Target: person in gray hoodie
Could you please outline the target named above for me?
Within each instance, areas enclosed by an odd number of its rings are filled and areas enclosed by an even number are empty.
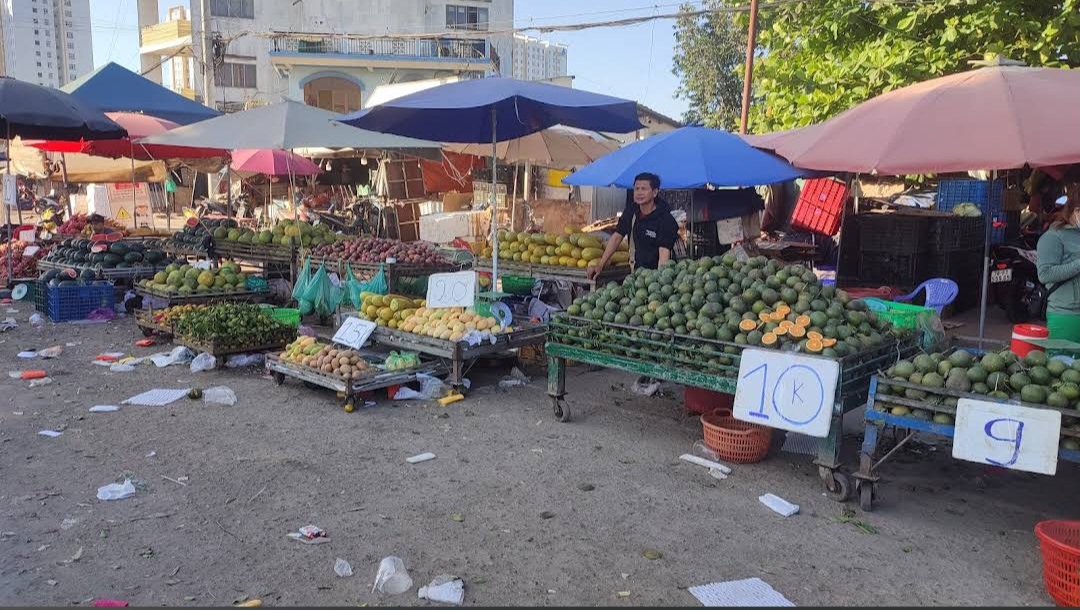
[[[1037,268],[1039,281],[1045,285],[1050,292],[1047,303],[1047,324],[1050,339],[1061,339],[1080,343],[1080,184],[1073,183],[1067,189],[1066,203],[1058,210],[1048,230],[1040,238],[1037,245]]]

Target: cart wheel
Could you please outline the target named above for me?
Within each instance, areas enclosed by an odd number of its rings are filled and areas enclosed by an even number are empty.
[[[322,388],[316,384],[307,381],[303,381],[304,385],[309,389],[311,389],[316,390]]]
[[[849,477],[845,473],[837,471],[833,471],[829,480],[826,481],[826,489],[830,498],[838,502],[844,502],[849,498],[851,491],[851,485]]]
[[[275,372],[273,377],[275,384],[280,386],[284,383],[285,375],[279,372]]]
[[[873,508],[873,503],[876,492],[875,488],[876,484],[869,481],[863,481],[858,485],[859,503],[861,509],[866,512],[872,512]]]
[[[353,412],[355,408],[352,402],[351,401],[345,403],[343,408],[346,413],[351,413]]]
[[[563,399],[555,397],[551,397],[552,405],[555,417],[561,422],[567,422],[571,420],[570,412]]]

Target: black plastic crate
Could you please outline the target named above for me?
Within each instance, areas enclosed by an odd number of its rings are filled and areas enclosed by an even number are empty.
[[[895,253],[867,251],[863,250],[859,258],[859,272],[857,280],[861,285],[872,284],[894,286],[908,291],[925,279],[926,253],[899,254]]]
[[[929,251],[934,252],[949,252],[977,247],[981,247],[985,239],[985,220],[981,217],[942,216],[931,218],[929,226]]]
[[[860,242],[862,251],[883,252],[902,254],[915,254],[927,251],[929,244],[929,217],[899,214],[863,214],[859,220]]]
[[[924,279],[935,278],[946,278],[954,280],[959,284],[966,284],[972,281],[972,278],[980,278],[983,264],[983,249],[981,245],[977,247],[947,252],[936,252],[928,255]]]

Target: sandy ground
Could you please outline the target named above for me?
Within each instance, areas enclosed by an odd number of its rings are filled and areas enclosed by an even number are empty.
[[[0,431],[0,604],[87,605],[92,598],[120,598],[137,605],[224,605],[249,596],[271,605],[419,605],[415,591],[392,598],[369,592],[380,557],[402,556],[418,586],[445,572],[466,580],[466,605],[696,605],[687,586],[760,576],[798,605],[1046,605],[1038,546],[1031,529],[1041,519],[1078,517],[1080,468],[1063,462],[1056,478],[987,469],[949,459],[947,449],[906,452],[883,470],[882,502],[872,514],[827,499],[808,457],[777,452],[760,464],[739,466],[724,482],[676,459],[701,437],[698,419],[685,416],[678,387],[649,400],[625,392],[626,375],[575,367],[567,375],[574,422],[562,424],[553,419],[538,370],[529,386],[502,392],[492,386],[507,369],[473,370],[474,388],[467,400],[444,408],[433,404],[380,401],[375,407],[346,415],[333,396],[290,381],[278,388],[258,370],[193,373],[180,366],[115,374],[89,363],[97,353],[115,350],[147,354],[164,348],[133,348],[137,332],[131,319],[96,326],[52,325],[34,331],[27,322],[30,308],[19,304],[19,328],[0,335],[0,356],[10,369],[40,366],[56,381],[36,389],[4,376]],[[115,403],[152,387],[204,387],[226,384],[240,396],[235,407],[211,406],[185,399],[161,408],[127,406],[114,413],[88,413],[90,405]],[[137,480],[136,496],[112,503],[95,499],[96,488],[128,476]],[[769,491],[803,506],[800,515],[785,519],[767,510],[756,498]],[[285,535],[310,522],[327,530],[331,543],[307,547]],[[72,342],[58,360],[18,361],[17,351]],[[332,572],[336,557],[350,560],[356,575],[342,580]],[[403,459],[428,450],[438,458],[412,466]],[[42,429],[64,430],[59,439],[37,436]],[[647,560],[644,550],[657,550],[663,558]]]

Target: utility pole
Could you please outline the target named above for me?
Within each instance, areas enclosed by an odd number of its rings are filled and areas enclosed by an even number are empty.
[[[746,135],[748,124],[748,116],[750,103],[754,56],[756,44],[758,9],[758,0],[751,0],[749,15],[749,27],[747,47],[741,110],[740,133]]]
[[[213,108],[214,104],[213,88],[214,84],[214,74],[216,67],[211,39],[209,5],[208,0],[199,0],[200,22],[200,37],[203,83],[203,103],[207,106]]]

